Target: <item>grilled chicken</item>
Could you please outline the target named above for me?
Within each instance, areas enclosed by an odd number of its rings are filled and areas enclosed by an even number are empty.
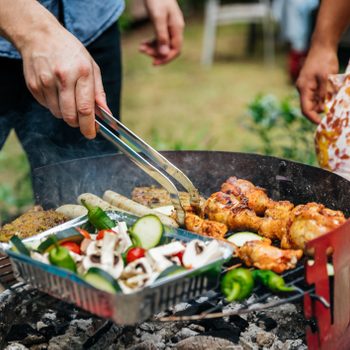
[[[288,201],[281,201],[277,202],[271,201],[271,206],[265,212],[265,216],[261,219],[259,228],[257,232],[263,236],[268,238],[281,240],[287,231],[292,208],[293,209],[294,205]]]
[[[243,201],[239,201],[234,195],[221,192],[218,192],[211,195],[207,201],[204,211],[205,215],[211,220],[220,222],[226,224],[230,230],[235,231],[244,231],[244,230],[256,232],[269,239],[280,239],[286,231],[288,220],[287,209],[290,208],[289,202],[277,202],[276,206],[265,211],[266,217],[258,217],[255,212],[248,207]]]
[[[260,225],[261,218],[260,218],[243,202],[236,198],[233,194],[229,194],[221,192],[216,192],[210,196],[206,202],[204,209],[204,214],[211,220],[220,222],[226,224],[230,230],[235,231],[249,230],[257,232]]]
[[[256,186],[249,181],[241,179],[237,179],[236,177],[231,177],[223,183],[221,187],[221,191],[225,193],[232,194],[236,197],[241,201],[246,201],[248,208],[254,211],[258,215],[264,215],[266,209],[270,207],[272,200],[267,196],[266,191],[262,188]]]
[[[69,219],[62,214],[51,210],[45,211],[40,207],[35,207],[31,210],[30,210],[19,217],[12,222],[3,226],[0,230],[0,242],[8,242],[12,236],[16,235],[22,239],[33,236],[49,229],[63,223]]]
[[[306,243],[336,228],[346,221],[346,219],[341,211],[335,211],[327,208],[321,204],[311,202],[304,205],[298,205],[292,210],[287,233],[282,238],[281,244],[282,248],[296,248],[305,250]]]
[[[212,237],[218,239],[223,239],[228,230],[227,226],[225,224],[215,221],[203,219],[196,215],[192,213],[186,213],[185,224],[186,229],[193,232],[203,235]]]
[[[255,232],[268,239],[281,241],[281,247],[288,249],[300,249],[304,250],[307,242],[337,227],[345,221],[345,217],[341,212],[328,209],[318,203],[310,203],[295,207],[290,201],[274,201],[268,197],[264,189],[256,186],[249,181],[231,177],[222,184],[220,192],[213,193],[206,201],[202,200],[203,204],[203,211],[201,216],[196,216],[189,203],[189,194],[180,192],[181,200],[187,213],[186,228],[194,232],[218,238],[223,237],[227,229],[231,231],[250,231]],[[154,194],[155,187],[149,190]]]
[[[267,240],[258,240],[256,241],[250,241],[244,244],[241,248],[237,249],[238,256],[248,267],[253,266],[257,268],[262,269],[271,270],[277,273],[281,273],[287,270],[295,268],[296,264],[303,254],[303,250],[286,250],[280,249],[271,245],[271,241]]]

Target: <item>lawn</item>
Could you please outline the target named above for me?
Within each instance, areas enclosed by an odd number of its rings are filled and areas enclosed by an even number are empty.
[[[247,28],[243,26],[230,26],[219,29],[215,64],[210,68],[205,68],[200,65],[200,58],[203,26],[200,20],[188,20],[183,51],[181,57],[168,66],[155,68],[151,64],[149,59],[138,53],[138,42],[152,37],[152,28],[147,26],[123,34],[123,57],[124,69],[122,117],[125,124],[156,147],[160,149],[203,149],[235,151],[243,151],[252,148],[260,139],[245,127],[247,116],[247,105],[258,94],[272,93],[279,97],[291,94],[294,90],[289,84],[286,72],[286,61],[284,52],[278,52],[275,67],[267,68],[262,61],[262,55],[260,51],[253,55],[245,55]],[[7,216],[16,214],[17,209],[30,201],[31,195],[28,177],[29,169],[25,156],[14,134],[11,134],[0,154],[0,215]]]

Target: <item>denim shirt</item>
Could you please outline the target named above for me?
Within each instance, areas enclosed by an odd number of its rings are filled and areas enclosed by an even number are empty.
[[[124,0],[40,0],[39,2],[58,18],[59,14],[59,10],[61,7],[62,12],[60,17],[63,17],[66,29],[74,35],[86,46],[92,42],[118,19],[124,9]],[[12,44],[4,38],[0,37],[0,56],[11,58],[20,58],[20,54]]]

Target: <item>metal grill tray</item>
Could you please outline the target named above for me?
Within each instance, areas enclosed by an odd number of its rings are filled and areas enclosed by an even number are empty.
[[[224,258],[215,261],[200,268],[186,271],[157,281],[150,286],[131,294],[116,293],[112,294],[99,290],[91,286],[75,274],[51,265],[45,264],[10,250],[6,251],[10,258],[16,279],[28,284],[57,298],[76,305],[98,316],[112,320],[118,324],[129,325],[137,323],[147,319],[158,312],[163,311],[176,304],[199,296],[217,285],[222,265],[232,254],[233,250],[232,246],[220,241],[219,243],[224,250]],[[174,240],[179,240],[185,242],[195,239],[209,242],[210,238],[193,234],[184,230],[165,227],[164,238],[164,243]],[[137,218],[123,213],[114,212],[109,214],[114,219],[126,222],[129,227]],[[75,220],[69,228],[78,226],[88,221],[85,217],[80,220]],[[39,234],[41,238],[53,232]]]

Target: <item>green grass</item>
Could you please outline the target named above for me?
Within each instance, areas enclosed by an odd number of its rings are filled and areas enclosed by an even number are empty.
[[[160,149],[202,149],[236,151],[254,149],[254,145],[259,142],[258,137],[246,127],[247,105],[259,94],[271,93],[279,97],[286,96],[293,91],[288,82],[285,65],[285,54],[278,54],[276,65],[272,70],[263,65],[261,51],[251,57],[245,54],[247,28],[243,26],[227,26],[219,29],[215,64],[210,68],[204,68],[199,64],[202,45],[202,23],[198,20],[189,20],[186,29],[183,53],[176,61],[164,67],[153,67],[149,58],[138,53],[138,45],[142,41],[153,37],[151,26],[142,28],[136,31],[123,34],[123,62],[124,68],[123,83],[122,117],[125,124],[156,147]],[[16,215],[18,211],[26,208],[32,201],[28,162],[13,133],[0,153],[0,216],[0,221],[9,216]]]

